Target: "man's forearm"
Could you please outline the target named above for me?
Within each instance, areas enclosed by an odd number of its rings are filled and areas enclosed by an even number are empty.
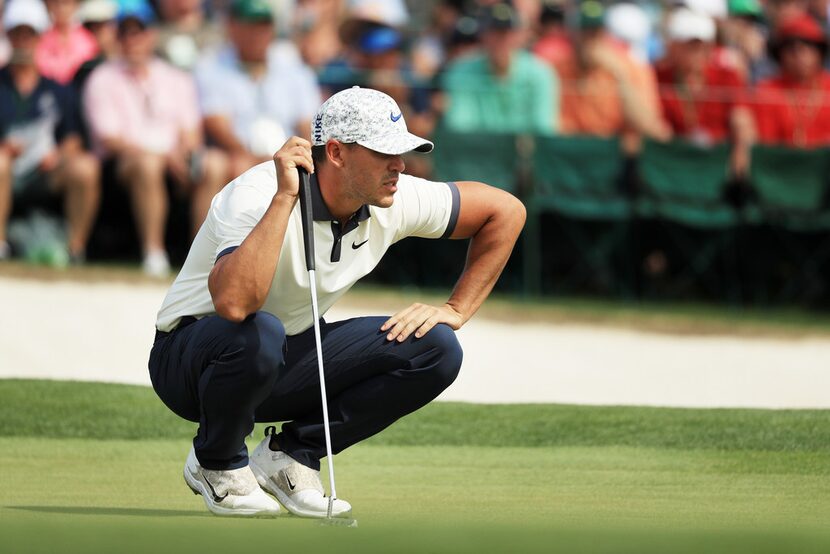
[[[525,211],[520,202],[515,201],[502,209],[485,223],[476,234],[472,237],[464,270],[447,303],[451,307],[460,314],[464,322],[468,321],[476,312],[492,290],[507,262],[525,221]]]
[[[270,290],[280,255],[289,218],[296,202],[296,196],[278,194],[274,198],[260,221],[237,249],[219,260],[210,275],[208,284],[217,314],[232,321],[241,321],[261,308]]]
[[[245,146],[239,141],[234,132],[231,122],[227,117],[218,115],[212,115],[204,117],[204,125],[206,133],[210,139],[220,147],[230,152],[247,152]]]
[[[620,73],[616,75],[621,102],[625,121],[629,123],[638,133],[657,140],[668,140],[668,128],[662,121],[661,117],[641,97],[625,76]]]
[[[216,313],[229,321],[241,321],[262,307],[268,295],[277,267],[288,223],[299,194],[299,179],[298,168],[303,167],[309,174],[314,171],[310,142],[295,136],[286,141],[273,157],[276,168],[277,190],[263,216],[236,250],[217,260],[208,278],[208,286]]]

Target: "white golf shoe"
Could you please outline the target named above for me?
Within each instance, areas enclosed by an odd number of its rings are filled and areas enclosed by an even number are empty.
[[[224,516],[247,516],[251,517],[274,516],[279,514],[280,510],[279,504],[261,490],[249,466],[232,470],[209,470],[201,467],[195,455],[194,449],[191,447],[184,469],[184,479],[189,488],[196,494],[201,494],[208,509],[214,514]]]
[[[250,457],[250,466],[260,486],[278,499],[281,504],[292,513],[301,517],[326,518],[328,509],[328,499],[325,495],[319,472],[299,463],[282,451],[274,451],[269,447],[270,437],[266,429],[266,437],[258,446]],[[339,518],[349,517],[352,505],[342,499],[335,499],[332,508],[332,517]]]

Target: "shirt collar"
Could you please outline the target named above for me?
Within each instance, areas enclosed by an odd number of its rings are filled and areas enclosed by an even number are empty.
[[[314,221],[338,221],[331,213],[324,201],[318,182],[316,172],[310,176],[312,211]],[[362,222],[370,217],[370,211],[368,205],[363,205],[350,217],[356,222]]]

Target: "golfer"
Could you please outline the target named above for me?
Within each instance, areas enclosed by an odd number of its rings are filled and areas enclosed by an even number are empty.
[[[492,289],[509,256],[525,220],[524,206],[507,192],[476,182],[440,183],[405,175],[402,154],[412,151],[430,152],[434,144],[409,133],[399,108],[392,98],[375,90],[355,87],[334,95],[321,106],[312,123],[312,142],[292,136],[268,162],[255,166],[231,182],[213,199],[207,218],[195,238],[183,268],[170,289],[158,314],[157,331],[148,366],[155,392],[176,415],[200,424],[184,467],[184,478],[194,493],[202,495],[209,510],[220,515],[266,515],[280,512],[279,502],[292,513],[308,517],[326,517],[327,503],[319,475],[320,463],[326,452],[309,289],[298,200],[298,167],[311,173],[312,205],[320,313],[324,313],[358,280],[372,271],[391,244],[407,237],[472,239],[464,271],[447,302],[440,306],[414,304],[389,317],[365,317],[320,324],[334,454],[383,430],[398,419],[428,404],[454,381],[462,363],[462,351],[454,332],[471,318]],[[250,457],[244,441],[256,422],[285,422],[278,433],[273,425]],[[336,498],[332,515],[345,518],[352,510],[348,502]]]

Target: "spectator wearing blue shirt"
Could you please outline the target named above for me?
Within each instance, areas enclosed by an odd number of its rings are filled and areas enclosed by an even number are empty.
[[[298,54],[274,43],[274,16],[269,2],[262,0],[233,0],[229,10],[228,31],[229,43],[216,52],[209,54],[196,65],[195,73],[207,138],[230,155],[230,170],[232,178],[256,164],[270,159],[289,136],[296,135],[308,138],[310,134],[310,123],[322,98],[313,71],[302,62]]]
[[[3,25],[12,47],[11,62],[0,70],[0,259],[8,258],[11,252],[6,239],[6,229],[12,204],[27,208],[46,203],[54,196],[63,195],[65,212],[68,223],[68,251],[73,262],[83,260],[86,245],[97,211],[100,193],[98,161],[82,149],[76,98],[72,90],[41,76],[35,64],[35,53],[41,33],[51,25],[42,0],[11,0],[6,6]]]

